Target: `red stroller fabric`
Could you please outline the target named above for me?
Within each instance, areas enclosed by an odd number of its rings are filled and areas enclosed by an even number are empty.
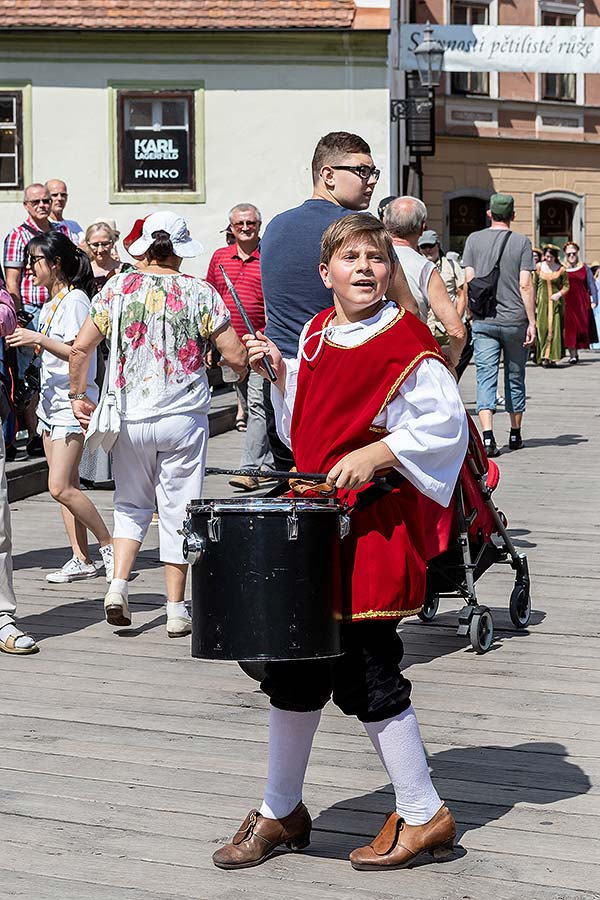
[[[495,523],[492,515],[484,500],[478,483],[471,469],[472,464],[478,473],[486,476],[486,484],[493,491],[498,484],[500,475],[497,465],[487,458],[477,429],[471,417],[467,414],[469,429],[469,443],[466,456],[459,475],[464,501],[464,511],[467,519],[474,509],[477,513],[469,528],[469,539],[474,542],[481,538],[487,544],[495,530]],[[455,495],[448,508],[443,508],[433,501],[421,495],[420,511],[426,526],[426,559],[430,560],[445,552],[458,532]]]

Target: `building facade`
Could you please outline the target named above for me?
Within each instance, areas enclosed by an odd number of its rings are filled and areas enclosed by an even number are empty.
[[[19,4],[3,4],[3,20],[0,24],[0,237],[23,219],[22,194],[24,184],[55,178],[66,180],[70,193],[67,215],[85,225],[100,217],[113,218],[124,235],[134,221],[160,206],[178,209],[207,250],[203,258],[185,265],[188,271],[203,274],[213,249],[222,245],[228,210],[239,201],[255,203],[266,221],[282,210],[303,201],[311,192],[310,160],[317,140],[330,130],[353,130],[368,139],[378,164],[387,169],[389,137],[386,61],[389,12],[370,0],[248,0],[242,5],[223,0],[173,0],[167,7],[159,0],[148,0],[142,13],[134,0],[92,0],[84,4],[19,0]],[[378,194],[388,192],[384,178]]]
[[[436,155],[423,159],[424,199],[430,211],[431,225],[442,235],[446,247],[460,251],[469,232],[486,226],[486,202],[494,190],[513,194],[516,202],[516,228],[528,234],[536,246],[551,242],[560,246],[569,238],[578,242],[588,262],[600,257],[600,74],[570,74],[458,72],[445,74],[436,95]],[[518,0],[417,0],[405,9],[410,21],[444,24],[532,26],[600,26],[600,10],[594,0]]]
[[[310,160],[317,138],[331,130],[356,131],[368,140],[383,174],[373,201],[402,188],[394,176],[401,150],[390,117],[390,97],[399,97],[391,73],[397,52],[390,31],[390,10],[404,28],[407,23],[600,26],[600,12],[594,0],[356,0],[245,0],[243,5],[226,0],[172,0],[166,13],[162,0],[147,0],[142,17],[134,0],[90,0],[86,3],[21,0],[4,4],[0,33],[0,237],[23,219],[22,187],[33,181],[63,178],[71,189],[67,214],[84,225],[100,217],[114,219],[122,232],[158,206],[178,208],[207,249],[204,257],[189,266],[198,275],[205,271],[211,251],[221,244],[228,211],[236,202],[255,202],[266,221],[278,212],[302,201],[311,191]],[[516,200],[516,226],[538,244],[576,239],[589,262],[600,257],[600,74],[547,75],[534,73],[461,72],[445,75],[435,98],[436,155],[422,158],[423,195],[430,212],[430,224],[441,235],[445,246],[460,251],[469,232],[485,226],[487,201],[494,190],[512,193]],[[415,180],[404,186],[415,192]]]

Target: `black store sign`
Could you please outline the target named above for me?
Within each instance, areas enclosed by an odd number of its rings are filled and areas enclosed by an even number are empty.
[[[193,175],[188,140],[188,130],[163,127],[159,130],[146,129],[125,130],[122,151],[124,186],[136,188],[152,188],[193,187]]]

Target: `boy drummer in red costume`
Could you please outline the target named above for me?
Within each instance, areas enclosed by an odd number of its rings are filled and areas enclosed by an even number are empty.
[[[362,213],[337,219],[323,235],[320,271],[325,284],[333,289],[334,307],[316,315],[304,329],[297,360],[284,360],[274,344],[261,335],[245,338],[251,366],[265,375],[261,360],[268,353],[278,378],[272,394],[280,437],[292,447],[298,471],[327,472],[328,485],[353,506],[351,535],[343,542],[346,594],[352,610],[343,632],[344,655],[334,660],[270,662],[261,686],[271,700],[267,786],[261,809],[250,811],[231,843],[215,852],[213,862],[220,868],[232,869],[259,865],[281,844],[297,850],[308,846],[312,822],[301,796],[312,741],[324,706],[331,697],[344,713],[357,716],[365,728],[395,788],[396,806],[371,844],[350,853],[351,866],[364,871],[403,868],[426,850],[435,855],[452,852],[455,822],[432,784],[410,696],[411,685],[399,670],[404,648],[396,629],[400,618],[418,612],[424,600],[428,533],[423,521],[433,501],[447,508],[467,449],[468,433],[464,409],[455,382],[428,327],[384,297],[396,259],[390,237],[377,219]],[[380,471],[387,471],[390,490],[361,495]]]

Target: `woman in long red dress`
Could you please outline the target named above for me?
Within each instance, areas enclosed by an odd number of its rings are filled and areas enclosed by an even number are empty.
[[[589,284],[588,267],[579,260],[579,246],[572,241],[563,246],[566,259],[566,268],[569,281],[569,290],[565,297],[564,328],[564,344],[569,355],[569,364],[576,364],[578,360],[578,349],[590,349],[589,325],[590,311],[592,300]]]

